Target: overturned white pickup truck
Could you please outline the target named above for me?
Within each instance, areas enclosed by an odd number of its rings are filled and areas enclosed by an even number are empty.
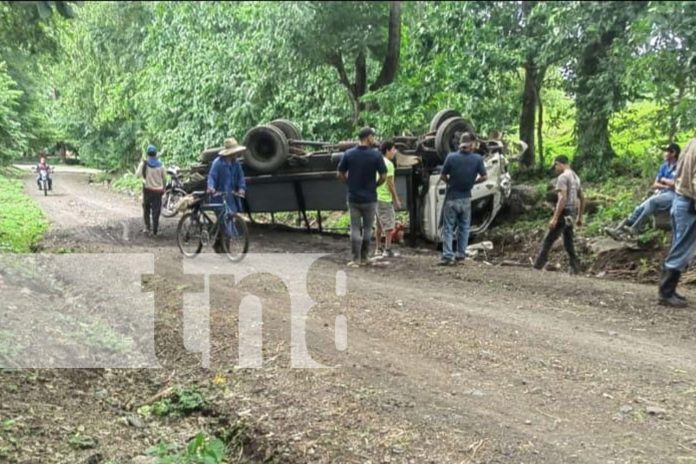
[[[345,151],[356,145],[356,141],[336,143],[303,140],[297,127],[288,120],[277,120],[265,125],[256,126],[247,132],[243,143],[247,148],[242,160],[247,182],[246,210],[253,219],[253,213],[300,212],[308,229],[307,211],[318,211],[318,226],[321,230],[321,211],[341,211],[347,209],[345,185],[337,180],[336,171],[339,162]],[[419,237],[435,242],[440,242],[441,223],[440,219],[446,187],[440,178],[441,166],[447,154],[457,149],[459,137],[465,132],[474,132],[474,127],[455,110],[447,109],[436,114],[430,124],[428,133],[418,137],[400,136],[393,139],[398,149],[395,178],[397,190],[402,200],[402,210],[408,211],[408,235],[412,239]],[[472,193],[472,235],[480,234],[488,228],[510,195],[511,181],[505,149],[499,141],[481,141],[478,150],[484,157],[488,173],[488,180],[475,186]],[[206,173],[208,163],[216,157],[220,147],[202,151],[201,164],[197,168],[202,175]],[[311,146],[314,151],[304,151]]]

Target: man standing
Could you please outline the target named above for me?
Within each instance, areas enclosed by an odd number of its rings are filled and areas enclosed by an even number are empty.
[[[135,173],[143,178],[143,208],[145,228],[143,232],[148,235],[157,236],[161,209],[161,200],[166,184],[166,179],[164,167],[157,157],[157,148],[153,145],[147,146],[147,160],[142,160]]]
[[[448,186],[442,213],[443,221],[442,235],[443,249],[442,258],[438,265],[448,266],[465,259],[469,236],[469,231],[471,219],[471,192],[474,185],[487,179],[485,164],[481,155],[474,153],[476,141],[473,135],[467,132],[460,137],[460,150],[447,155],[441,173],[441,178]],[[452,248],[453,238],[453,232],[456,224],[458,232],[457,241],[457,252],[455,256]]]
[[[229,138],[224,141],[224,146],[219,155],[213,162],[209,171],[207,182],[207,192],[213,196],[210,203],[221,203],[223,194],[230,209],[237,213],[241,208],[233,192],[241,196],[245,195],[246,187],[245,178],[242,166],[237,160],[237,156],[247,148],[238,144],[235,138]]]
[[[377,204],[377,187],[385,182],[386,176],[386,167],[381,154],[373,148],[375,131],[371,128],[365,127],[359,131],[359,145],[347,151],[343,156],[338,167],[338,177],[348,184],[348,206],[351,224],[350,229],[351,237],[352,259],[348,264],[349,267],[365,266],[369,264],[368,257]]]
[[[576,173],[570,168],[569,161],[566,156],[557,156],[554,161],[553,168],[559,175],[556,182],[556,190],[558,197],[556,206],[540,251],[534,264],[534,269],[542,270],[548,259],[548,255],[554,242],[562,235],[565,249],[569,257],[571,273],[576,274],[580,272],[580,265],[574,246],[574,224],[580,227],[582,223],[582,217],[585,205],[585,198],[581,186],[580,180]]]
[[[682,273],[688,266],[696,252],[696,138],[693,138],[686,147],[677,164],[675,189],[676,193],[671,209],[672,231],[672,246],[665,260],[663,272],[660,280],[658,296],[659,303],[666,306],[679,307],[684,307],[688,304],[685,298],[677,293],[676,289]]]
[[[377,244],[375,256],[390,257],[394,257],[395,255],[391,248],[393,231],[395,227],[395,206],[398,210],[402,206],[395,187],[395,169],[393,161],[396,154],[397,150],[393,142],[387,141],[382,144],[381,149],[384,159],[386,170],[386,182],[377,188],[377,216],[376,239]],[[385,237],[385,242],[384,253],[381,249],[381,242],[383,234]]]
[[[626,233],[632,236],[638,235],[643,224],[649,217],[661,211],[667,211],[671,208],[673,200],[675,196],[675,179],[677,163],[680,151],[679,145],[671,142],[664,150],[664,162],[659,169],[653,188],[656,189],[653,195],[638,206],[628,218],[621,222],[617,228],[605,230],[614,239],[619,240],[623,238],[621,233]]]

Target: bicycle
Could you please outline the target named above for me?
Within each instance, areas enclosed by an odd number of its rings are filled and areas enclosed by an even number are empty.
[[[246,223],[240,214],[235,212],[230,208],[226,199],[226,194],[222,192],[222,203],[206,203],[202,201],[206,196],[209,201],[210,195],[203,191],[196,191],[191,194],[194,198],[190,211],[184,214],[180,220],[177,229],[177,244],[182,254],[189,259],[198,255],[204,246],[208,246],[212,243],[215,250],[218,240],[222,251],[231,262],[240,262],[248,251],[249,239],[248,229]],[[222,208],[221,215],[214,212],[217,208]],[[215,215],[215,220],[208,214],[211,210]],[[241,198],[242,196],[234,192],[230,192],[236,197]]]

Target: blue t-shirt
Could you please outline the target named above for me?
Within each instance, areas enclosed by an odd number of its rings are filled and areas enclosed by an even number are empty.
[[[342,173],[347,173],[348,195],[348,201],[354,203],[372,203],[377,202],[377,173],[382,174],[386,174],[386,167],[384,163],[382,154],[373,148],[365,146],[358,146],[347,151],[342,158],[338,167],[338,171]]]
[[[656,177],[656,181],[659,181],[662,177],[670,180],[674,180],[676,175],[676,169],[677,165],[676,161],[671,167],[666,161],[659,167],[658,173]],[[674,190],[672,189],[661,188],[657,190],[663,191],[668,190]]]
[[[444,176],[449,174],[448,185],[447,199],[455,199],[470,198],[472,189],[478,175],[485,176],[487,174],[483,158],[480,154],[459,151],[448,154],[445,160],[441,174]]]

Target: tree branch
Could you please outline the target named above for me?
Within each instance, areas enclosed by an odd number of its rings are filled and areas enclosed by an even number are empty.
[[[401,23],[401,1],[392,1],[390,7],[387,50],[379,76],[375,82],[370,86],[370,90],[374,91],[393,82],[399,67],[400,55]]]

